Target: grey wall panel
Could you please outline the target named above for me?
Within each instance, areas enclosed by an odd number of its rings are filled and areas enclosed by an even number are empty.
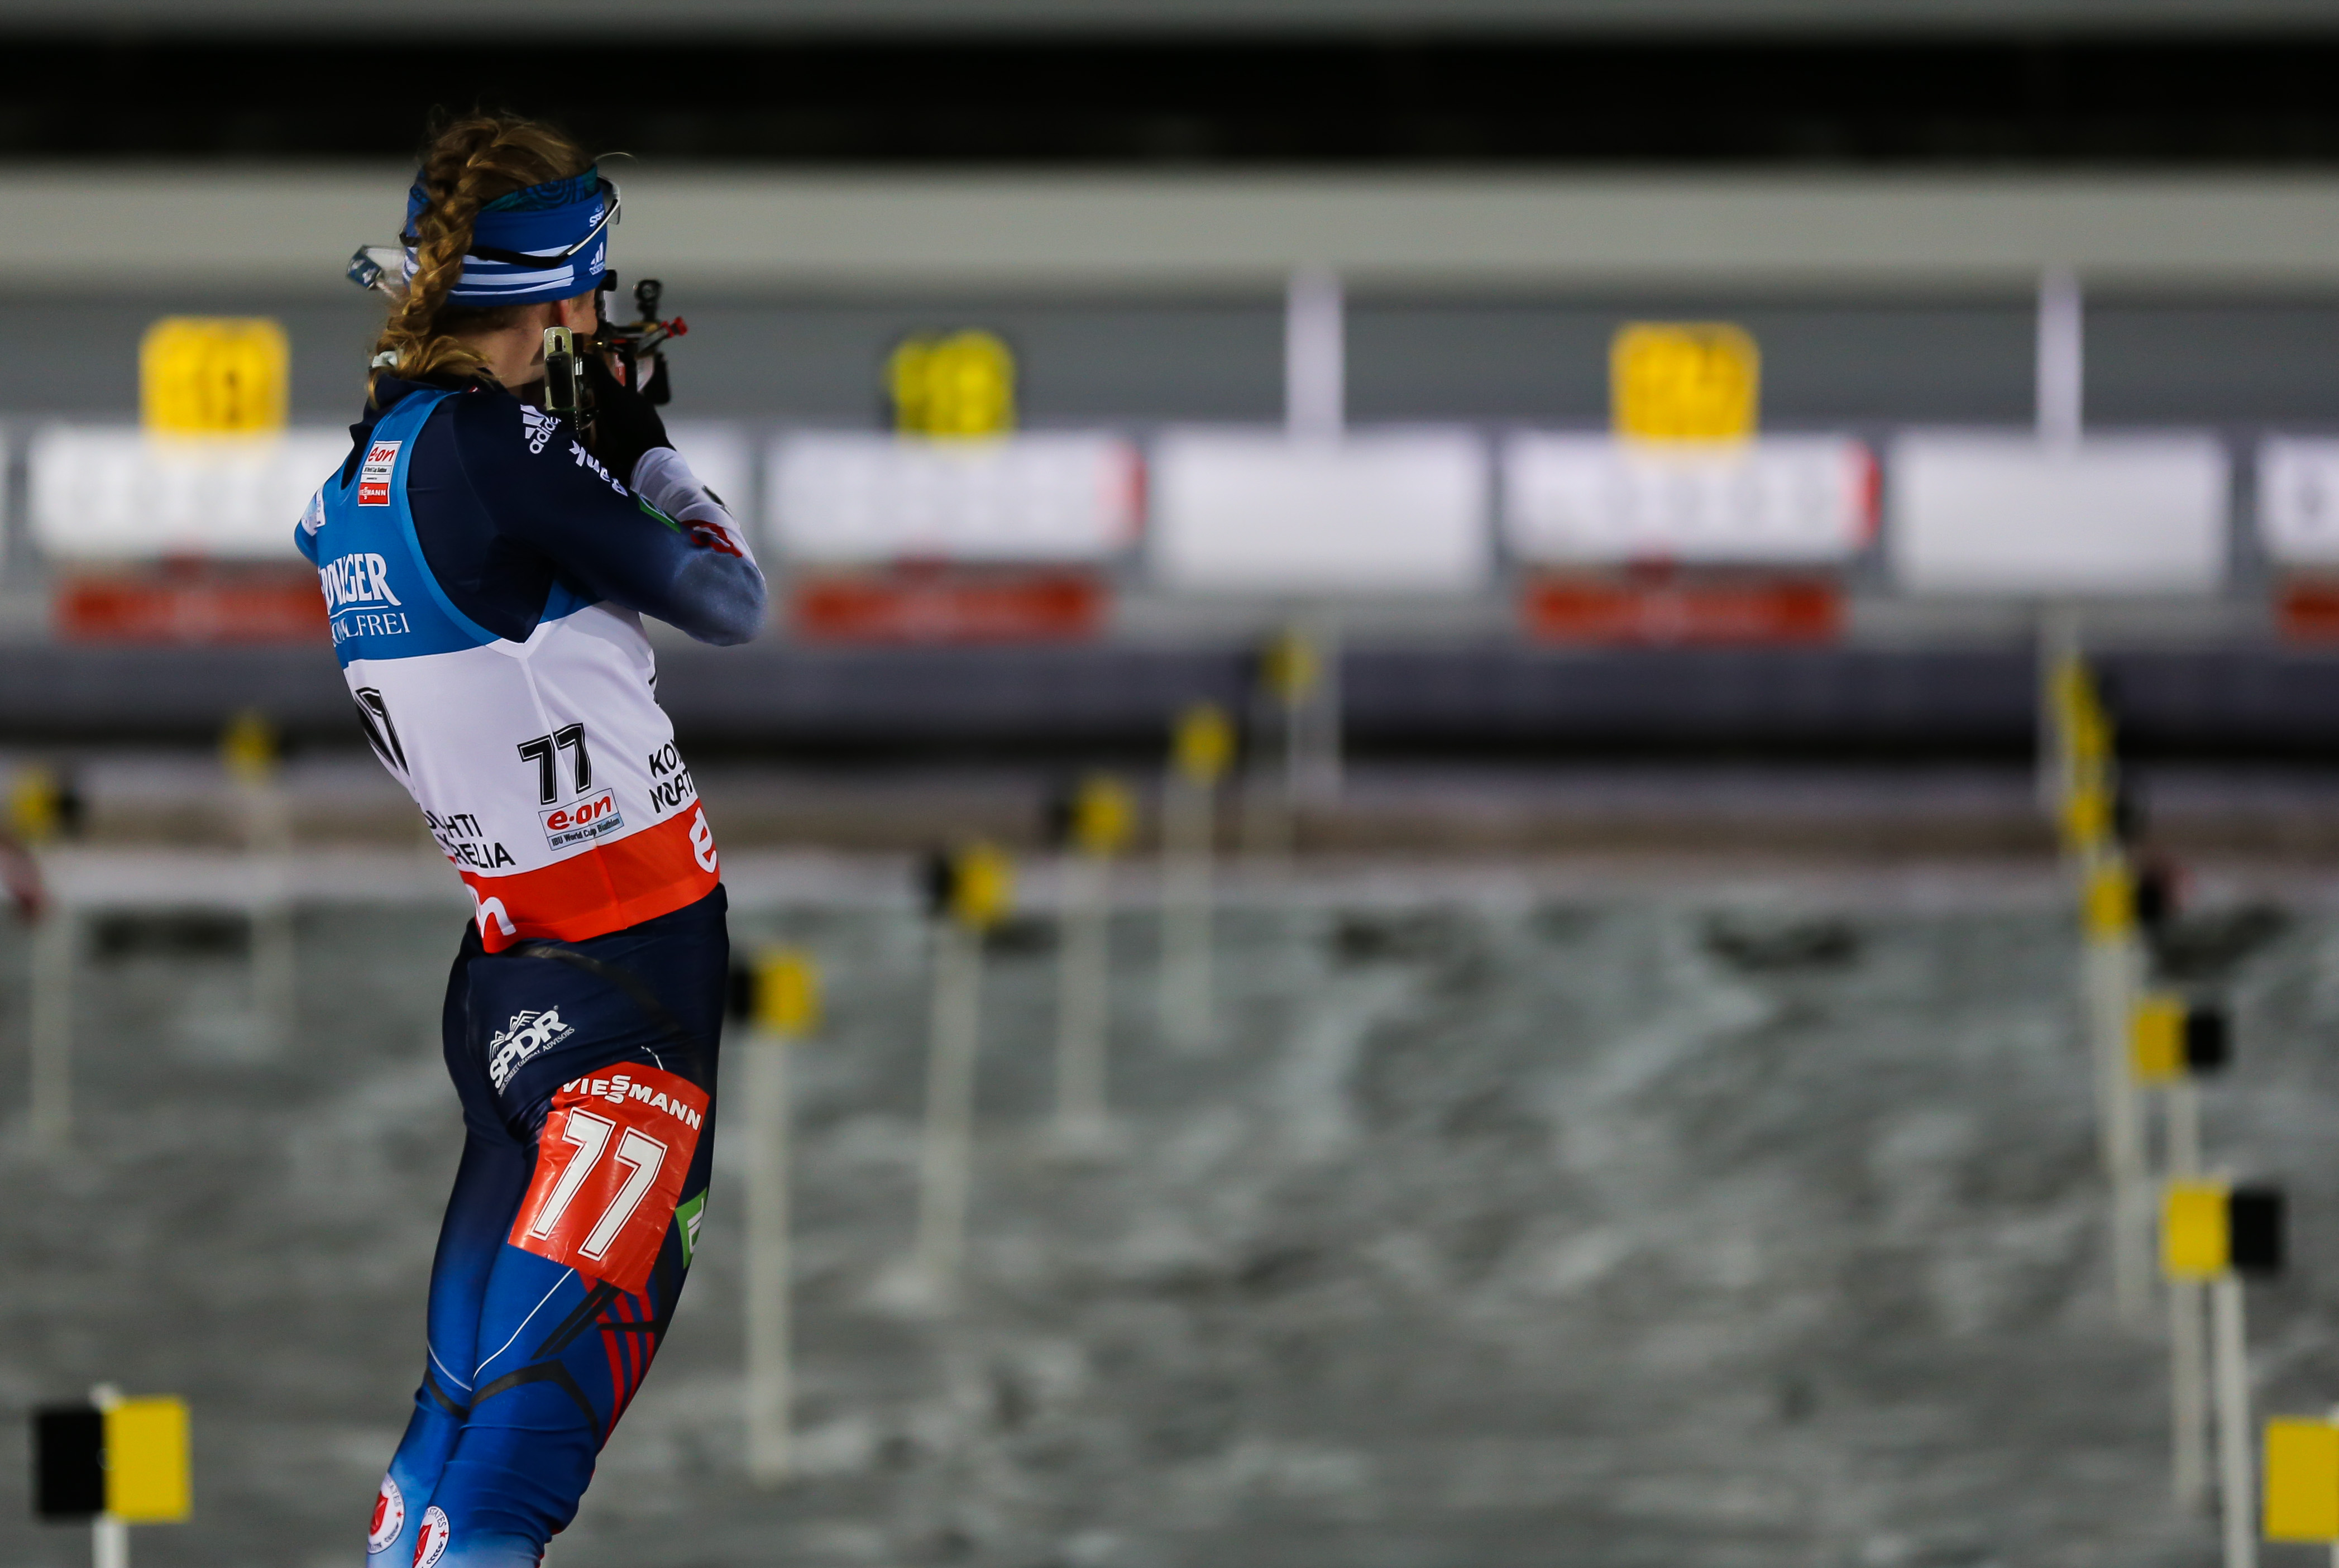
[[[349,287],[346,296],[291,300],[266,289],[233,293],[207,289],[122,295],[0,295],[9,330],[0,333],[0,403],[30,415],[134,419],[138,404],[138,350],[143,333],[156,318],[171,314],[262,315],[281,321],[291,340],[292,361],[291,400],[295,418],[345,421],[355,415],[362,397],[365,360],[384,314],[379,301]]]
[[[1024,413],[1032,420],[1252,420],[1281,418],[1282,329],[1279,301],[1118,301],[938,299],[878,303],[694,294],[686,279],[671,280],[666,306],[690,321],[691,334],[673,350],[683,417],[765,417],[864,425],[880,418],[883,357],[909,331],[978,325],[1002,332],[1019,353]],[[273,315],[286,326],[293,353],[291,401],[296,418],[337,422],[353,418],[362,395],[364,363],[381,318],[382,303],[350,288],[346,298],[291,300],[208,291],[105,297],[0,296],[13,329],[0,339],[0,403],[33,415],[129,419],[137,410],[137,344],[153,320],[169,313]]]
[[[1774,427],[1914,422],[2025,424],[2033,417],[2033,321],[2028,301],[1733,298],[1651,291],[1646,296],[1446,301],[1359,293],[1349,307],[1348,409],[1354,420],[1515,419],[1597,425],[1607,419],[1607,346],[1616,327],[1633,318],[1734,321],[1753,332],[1763,352],[1763,416]],[[697,291],[683,278],[669,280],[669,305],[691,321],[692,334],[674,350],[682,415],[874,424],[882,409],[881,365],[890,347],[909,330],[982,326],[1003,332],[1019,354],[1025,416],[1034,422],[1279,419],[1282,410],[1282,320],[1277,299],[929,296],[879,301]],[[2091,424],[2339,424],[2339,298],[2268,301],[2116,297],[2091,301],[2087,317],[2087,417]],[[273,314],[291,336],[294,417],[333,424],[353,417],[381,303],[363,294],[299,298],[195,288],[181,292],[0,294],[12,330],[0,336],[0,405],[28,417],[134,418],[139,338],[155,318],[168,313]]]
[[[1799,425],[1865,422],[2026,423],[2035,419],[2035,307],[2025,299],[1997,303],[1912,304],[1818,303],[1798,307],[1748,307],[1727,315],[1752,332],[1762,350],[1762,401],[1765,419]]]
[[[1529,301],[1476,303],[1386,302],[1366,299],[1350,303],[1347,352],[1348,418],[1355,422],[1490,418],[1597,423],[1607,418],[1606,344],[1621,312]]]
[[[777,301],[720,295],[695,301],[686,278],[668,279],[668,304],[689,321],[692,334],[673,351],[678,394],[686,411],[868,423],[881,417],[883,361],[893,344],[911,331],[980,327],[1001,332],[1018,353],[1022,409],[1031,420],[1135,419],[1257,420],[1282,417],[1282,326],[1280,301],[1114,301],[933,298],[896,302]]]
[[[1611,296],[1651,288],[1803,298],[1843,289],[1902,299],[1943,288],[2020,294],[2051,264],[2143,294],[2194,290],[2236,299],[2339,289],[2339,178],[2312,170],[2129,173],[1549,169],[1241,170],[1209,173],[1104,168],[893,169],[692,165],[661,161],[625,173],[627,214],[616,251],[617,267],[767,297],[1073,291],[1156,300],[1210,291],[1275,292],[1298,266],[1329,266],[1362,288],[1460,296]],[[410,172],[400,159],[372,163],[0,163],[0,288],[177,291],[194,285],[340,297],[351,246],[389,242]]]
[[[1903,421],[1974,423],[2026,422],[2033,417],[2033,312],[2028,301],[1880,303],[1860,301],[1795,303],[1653,293],[1644,299],[1589,305],[1550,301],[1416,303],[1360,300],[1352,306],[1348,357],[1350,415],[1355,419],[1521,419],[1599,424],[1608,418],[1608,345],[1617,327],[1632,320],[1725,320],[1753,333],[1762,352],[1762,402],[1765,419],[1793,425]]]
[[[2230,303],[2101,301],[2089,307],[2086,325],[2086,418],[2092,423],[2295,422],[2316,426],[2339,426],[2339,301]]]

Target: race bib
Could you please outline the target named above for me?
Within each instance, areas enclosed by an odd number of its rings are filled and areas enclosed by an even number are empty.
[[[556,1091],[540,1136],[535,1174],[508,1238],[511,1244],[637,1295],[645,1287],[667,1227],[673,1218],[709,1103],[705,1093],[676,1074],[645,1066],[622,1066],[571,1080]]]

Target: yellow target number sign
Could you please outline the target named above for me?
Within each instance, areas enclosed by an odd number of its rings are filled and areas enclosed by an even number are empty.
[[[886,363],[887,387],[900,433],[937,437],[984,437],[1007,433],[1016,427],[1016,368],[1012,352],[999,336],[977,329],[939,336],[912,336],[896,346]]]
[[[758,1028],[785,1038],[802,1038],[816,1029],[820,1014],[819,978],[816,965],[808,954],[794,949],[774,949],[758,955],[754,963],[753,1018]]]
[[[1191,705],[1180,715],[1174,735],[1173,751],[1177,770],[1188,783],[1205,789],[1214,784],[1231,763],[1234,748],[1234,730],[1224,711],[1214,705],[1204,703]]]
[[[1760,357],[1754,339],[1742,329],[1727,323],[1671,323],[1634,322],[1619,329],[1611,345],[1612,421],[1616,435],[1637,439],[1686,441],[1739,440],[1753,436],[1758,423]]]
[[[265,318],[165,317],[153,323],[141,348],[142,412],[147,429],[166,434],[249,434],[280,430],[286,422],[289,375],[289,342],[281,324]]]
[[[2279,1419],[2268,1422],[2265,1433],[2264,1534],[2268,1541],[2321,1543],[2339,1541],[2339,1427],[2327,1421]]]

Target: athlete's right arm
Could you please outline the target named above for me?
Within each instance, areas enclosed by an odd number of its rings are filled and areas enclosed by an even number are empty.
[[[686,488],[692,498],[679,520],[634,493],[586,449],[568,422],[499,398],[451,399],[457,449],[468,477],[500,534],[539,551],[590,594],[665,621],[698,640],[725,646],[749,640],[760,627],[765,606],[765,582],[739,530],[695,481],[676,458],[637,465],[646,480],[654,468],[668,500]]]

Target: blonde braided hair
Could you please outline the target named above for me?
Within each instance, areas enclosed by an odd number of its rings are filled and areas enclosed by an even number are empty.
[[[424,153],[418,179],[427,200],[412,223],[417,268],[374,345],[378,364],[369,379],[369,395],[382,370],[409,380],[435,371],[479,372],[486,362],[462,338],[518,325],[535,306],[518,305],[479,307],[450,305],[445,301],[459,278],[479,212],[498,198],[531,185],[583,173],[592,162],[570,139],[548,124],[510,115],[475,113],[452,121],[438,132]]]

